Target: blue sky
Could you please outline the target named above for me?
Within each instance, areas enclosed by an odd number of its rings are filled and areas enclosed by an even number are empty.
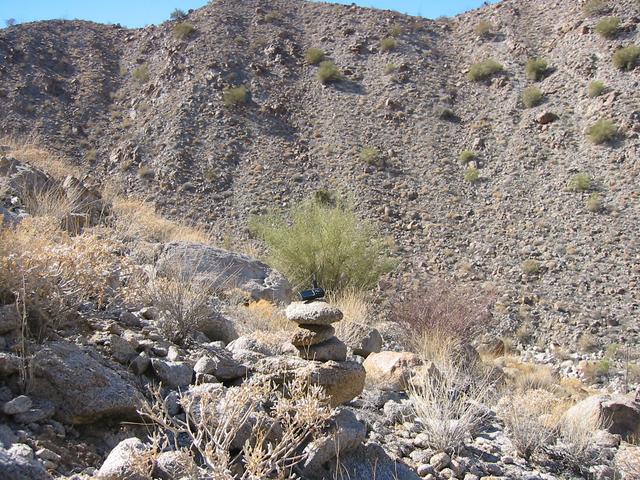
[[[4,21],[12,17],[19,23],[49,19],[82,19],[105,23],[119,23],[128,27],[139,27],[152,23],[159,23],[167,19],[175,8],[186,10],[200,7],[208,2],[204,0],[16,0],[0,0],[0,21],[4,27]],[[453,15],[483,5],[481,0],[357,0],[358,5],[395,10],[405,13],[433,18],[444,15]],[[351,1],[344,0],[336,2],[350,5]]]

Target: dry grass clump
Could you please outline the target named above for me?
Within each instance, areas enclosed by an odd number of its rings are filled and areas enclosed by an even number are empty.
[[[396,48],[398,43],[395,37],[390,36],[385,38],[381,40],[380,45],[380,52],[384,52],[392,50]]]
[[[528,390],[544,390],[553,393],[557,393],[562,390],[559,385],[560,380],[552,371],[548,366],[528,363],[518,363],[513,366],[519,371],[513,380],[514,386],[518,391],[525,392]]]
[[[548,71],[548,63],[543,59],[538,58],[534,58],[528,60],[525,66],[525,71],[526,75],[530,80],[537,81],[543,79],[547,75]]]
[[[231,315],[234,319],[234,322],[241,335],[248,334],[255,332],[268,332],[273,334],[277,334],[283,332],[289,332],[295,328],[295,324],[287,320],[282,309],[267,300],[262,299],[257,301],[249,301],[247,305],[240,305],[232,309]]]
[[[223,102],[226,108],[231,108],[237,107],[247,103],[249,99],[249,92],[245,86],[238,86],[240,87],[229,88],[224,90],[223,95]]]
[[[188,22],[181,22],[174,25],[173,30],[173,34],[177,39],[182,40],[187,38],[193,35],[196,31],[194,25]]]
[[[468,164],[470,162],[475,159],[477,155],[476,152],[469,150],[465,150],[460,153],[459,158],[460,163],[464,165]]]
[[[583,475],[587,475],[590,467],[602,463],[603,459],[603,454],[602,449],[594,445],[593,439],[596,431],[606,426],[602,418],[597,414],[586,415],[581,415],[565,416],[559,423],[559,434],[556,446],[556,453],[561,461],[569,468],[575,472]]]
[[[587,129],[586,134],[591,142],[597,145],[609,142],[615,139],[618,133],[618,128],[614,123],[606,119],[600,119],[593,125]]]
[[[620,19],[617,17],[606,17],[599,21],[595,27],[595,31],[602,36],[609,39],[613,38],[617,35],[620,24]]]
[[[595,192],[591,194],[586,203],[586,207],[589,212],[596,213],[602,211],[603,207],[602,201],[599,194]]]
[[[489,38],[492,34],[494,30],[494,25],[490,22],[485,20],[481,20],[477,25],[474,30],[477,36],[483,38]]]
[[[540,105],[544,99],[544,95],[540,89],[532,86],[525,89],[522,94],[522,102],[526,108],[531,108]]]
[[[594,81],[589,84],[588,91],[588,93],[589,97],[594,98],[599,96],[603,93],[606,88],[604,82],[600,81]]]
[[[310,65],[316,65],[323,61],[325,57],[325,53],[322,49],[318,48],[309,48],[305,53],[305,62]]]
[[[78,308],[84,301],[92,301],[100,308],[108,301],[115,301],[119,296],[118,288],[122,277],[127,274],[126,263],[117,255],[118,246],[109,241],[87,233],[73,237],[62,230],[54,219],[30,217],[25,219],[14,228],[1,228],[0,233],[0,243],[4,249],[0,265],[0,284],[23,304],[30,318],[32,334],[40,336],[53,319],[62,318],[64,314]]]
[[[165,437],[165,445],[175,447],[174,439],[180,436],[186,439],[195,451],[194,459],[198,464],[199,478],[213,478],[221,480],[247,480],[292,478],[292,469],[307,457],[302,447],[319,435],[332,413],[321,387],[307,385],[306,379],[297,379],[279,389],[263,383],[245,382],[241,387],[206,391],[196,395],[183,395],[180,400],[184,415],[172,416],[168,413],[160,392],[155,392],[155,402],[146,404],[139,413],[154,423],[160,435]],[[241,434],[246,439],[239,451],[233,448]]]
[[[340,323],[346,323],[371,324],[372,320],[372,307],[371,303],[367,298],[367,294],[359,290],[351,288],[337,293],[330,293],[328,296],[329,303],[335,306],[343,312],[343,321]]]
[[[126,241],[142,241],[157,242],[184,241],[199,243],[211,243],[211,236],[200,228],[185,225],[166,219],[156,213],[152,205],[133,198],[117,198],[113,198],[112,212],[108,220],[116,238]]]
[[[343,77],[339,69],[333,62],[328,60],[320,61],[319,68],[317,74],[319,80],[322,84],[326,84],[341,81]]]
[[[496,61],[492,59],[487,59],[471,66],[467,75],[467,78],[472,81],[480,81],[488,79],[497,73],[502,72],[504,68],[501,64]]]
[[[83,174],[79,166],[73,165],[66,160],[47,150],[40,147],[34,142],[27,140],[5,137],[0,140],[0,144],[6,145],[10,147],[9,156],[43,171],[55,179],[62,181],[69,175],[80,178]]]
[[[609,10],[609,6],[607,0],[588,0],[583,7],[584,12],[589,15],[600,15],[605,13]]]
[[[369,165],[379,167],[379,168],[383,166],[383,163],[379,149],[372,147],[363,147],[360,152],[359,156],[361,161]]]
[[[571,177],[568,183],[568,188],[573,191],[578,192],[584,192],[589,190],[592,186],[592,180],[589,174],[584,172],[580,172]]]
[[[622,48],[616,51],[613,56],[612,59],[614,66],[622,70],[626,70],[630,71],[634,69],[637,65],[640,58],[640,46],[630,45],[630,46]]]
[[[141,83],[145,83],[149,81],[150,77],[148,65],[147,64],[143,64],[133,70],[132,75],[135,80]]]
[[[464,177],[463,177],[465,182],[473,184],[477,183],[480,179],[479,170],[474,166],[470,166],[465,170]]]

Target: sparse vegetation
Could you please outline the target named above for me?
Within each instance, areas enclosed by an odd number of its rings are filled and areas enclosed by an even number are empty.
[[[608,2],[605,0],[588,0],[583,7],[584,12],[588,15],[593,15],[591,16],[600,15],[606,13],[609,9]]]
[[[318,78],[322,84],[329,84],[327,83],[337,82],[342,80],[342,75],[340,71],[336,65],[332,61],[324,60],[319,64],[319,68],[317,74]]]
[[[598,193],[595,193],[591,194],[587,201],[586,206],[588,211],[595,213],[600,212],[602,209],[602,202]]]
[[[171,20],[183,20],[188,15],[183,10],[176,8],[171,12],[170,17]]]
[[[606,17],[599,21],[596,26],[595,29],[596,32],[605,38],[613,38],[617,35],[620,24],[620,19],[617,17]]]
[[[325,57],[325,53],[322,49],[318,48],[309,48],[305,53],[305,62],[310,65],[316,65],[323,61]]]
[[[387,246],[370,223],[359,220],[351,207],[339,201],[336,206],[325,205],[313,200],[307,200],[292,209],[287,217],[272,215],[254,218],[251,223],[251,230],[266,243],[272,264],[287,276],[290,281],[296,286],[308,285],[315,276],[320,284],[330,291],[349,289],[365,289],[374,285],[382,273],[390,271],[395,263],[387,256]]]
[[[525,71],[527,78],[534,81],[538,81],[543,79],[547,74],[549,70],[548,63],[543,59],[538,58],[534,58],[528,60],[525,66]]]
[[[403,28],[402,26],[398,24],[394,24],[389,30],[389,35],[396,38],[403,34]]]
[[[281,15],[280,13],[276,11],[271,11],[273,12],[270,12],[264,16],[264,20],[267,22],[272,23],[280,20],[282,16]]]
[[[597,81],[592,81],[589,85],[588,91],[589,97],[594,98],[599,96],[605,91],[606,87],[604,83],[604,82],[595,80]]]
[[[476,167],[472,166],[467,168],[464,174],[464,180],[469,183],[475,183],[479,181],[479,171]]]
[[[574,175],[569,181],[568,186],[570,190],[578,192],[582,192],[587,191],[591,188],[592,184],[592,180],[589,174],[581,172]]]
[[[380,51],[383,52],[389,51],[395,49],[397,46],[397,40],[393,37],[387,37],[383,39],[382,39],[380,43]]]
[[[522,101],[525,108],[531,108],[539,105],[542,103],[544,96],[542,92],[539,88],[533,86],[525,89],[522,94]]]
[[[493,24],[490,22],[485,20],[481,20],[475,28],[475,32],[478,37],[484,38],[488,38],[492,35],[494,28]]]
[[[612,59],[614,66],[622,70],[626,70],[631,71],[638,65],[638,61],[640,57],[640,46],[632,45],[620,49],[615,52]]]
[[[532,259],[526,259],[522,264],[522,272],[528,275],[532,275],[536,274],[540,272],[541,267],[540,263],[536,260]]]
[[[371,147],[363,147],[360,152],[359,156],[362,162],[366,163],[366,164],[378,167],[382,167],[383,165],[380,152],[377,148]]]
[[[389,75],[393,73],[397,70],[397,66],[393,63],[388,63],[390,64],[385,65],[384,69],[384,73],[385,75]]]
[[[141,83],[146,83],[149,79],[150,78],[148,65],[147,64],[143,64],[133,70],[132,75],[134,79]]]
[[[459,160],[461,164],[465,165],[467,164],[476,158],[476,152],[469,150],[465,150],[460,153]]]
[[[138,172],[138,177],[144,180],[150,180],[154,177],[155,173],[152,167],[146,166],[142,165],[144,166],[139,167]]]
[[[612,141],[618,135],[618,129],[614,123],[606,119],[601,119],[587,129],[586,134],[591,142],[597,145]]]
[[[240,106],[248,103],[249,93],[245,86],[239,86],[224,90],[223,95],[223,102],[225,107],[232,108]]]
[[[196,28],[192,24],[188,22],[181,22],[176,24],[173,28],[173,34],[177,39],[182,40],[187,38],[191,36],[196,32]]]
[[[479,81],[486,80],[498,73],[503,71],[503,66],[499,63],[492,59],[487,59],[471,66],[467,75],[468,79],[472,81]]]

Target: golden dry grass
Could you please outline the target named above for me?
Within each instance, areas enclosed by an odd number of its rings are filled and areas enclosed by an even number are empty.
[[[268,301],[263,299],[256,301],[251,301],[245,305],[239,305],[231,309],[229,313],[234,319],[240,334],[247,334],[257,332],[263,332],[267,334],[266,339],[270,337],[285,341],[289,341],[290,333],[295,327],[295,324],[287,320],[282,309]]]
[[[79,178],[83,176],[83,172],[81,168],[58,155],[37,145],[35,141],[24,139],[20,139],[13,137],[0,138],[0,144],[6,145],[10,147],[9,155],[20,161],[25,162],[47,173],[57,180],[63,180],[66,176],[71,175]]]

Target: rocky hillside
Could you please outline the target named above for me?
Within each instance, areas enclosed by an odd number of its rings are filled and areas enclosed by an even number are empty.
[[[638,156],[640,152],[640,69],[632,62],[628,69],[617,68],[611,60],[618,49],[640,43],[638,1],[618,0],[601,9],[585,9],[582,0],[508,0],[454,17],[433,21],[363,8],[297,1],[221,0],[189,13],[186,19],[137,30],[77,21],[50,21],[20,25],[0,31],[0,130],[7,136],[30,139],[68,155],[95,182],[107,181],[123,191],[143,195],[170,216],[184,218],[212,227],[220,241],[241,244],[247,237],[246,223],[249,216],[273,207],[284,208],[319,189],[331,189],[352,196],[361,215],[372,218],[393,239],[402,264],[385,288],[407,288],[435,275],[493,288],[499,293],[496,309],[503,330],[513,331],[520,326],[547,340],[576,340],[586,332],[619,340],[637,338],[639,260]],[[318,67],[304,60],[309,48],[321,48],[342,74],[341,82],[322,84],[317,77]],[[618,130],[616,137],[599,145],[589,140],[585,132],[600,119],[610,119]],[[469,66],[488,58],[500,63],[504,69],[481,82],[468,79]],[[244,85],[248,92],[245,103],[225,107],[224,91]],[[525,109],[522,91],[535,85],[543,95],[540,105]],[[598,34],[596,26],[604,16],[620,18],[614,35]],[[532,58],[545,59],[548,68],[534,79],[526,74],[525,65]],[[592,81],[602,81],[605,89],[596,97],[588,92]],[[589,180],[576,187],[576,173]],[[464,150],[474,151],[460,162]]]

